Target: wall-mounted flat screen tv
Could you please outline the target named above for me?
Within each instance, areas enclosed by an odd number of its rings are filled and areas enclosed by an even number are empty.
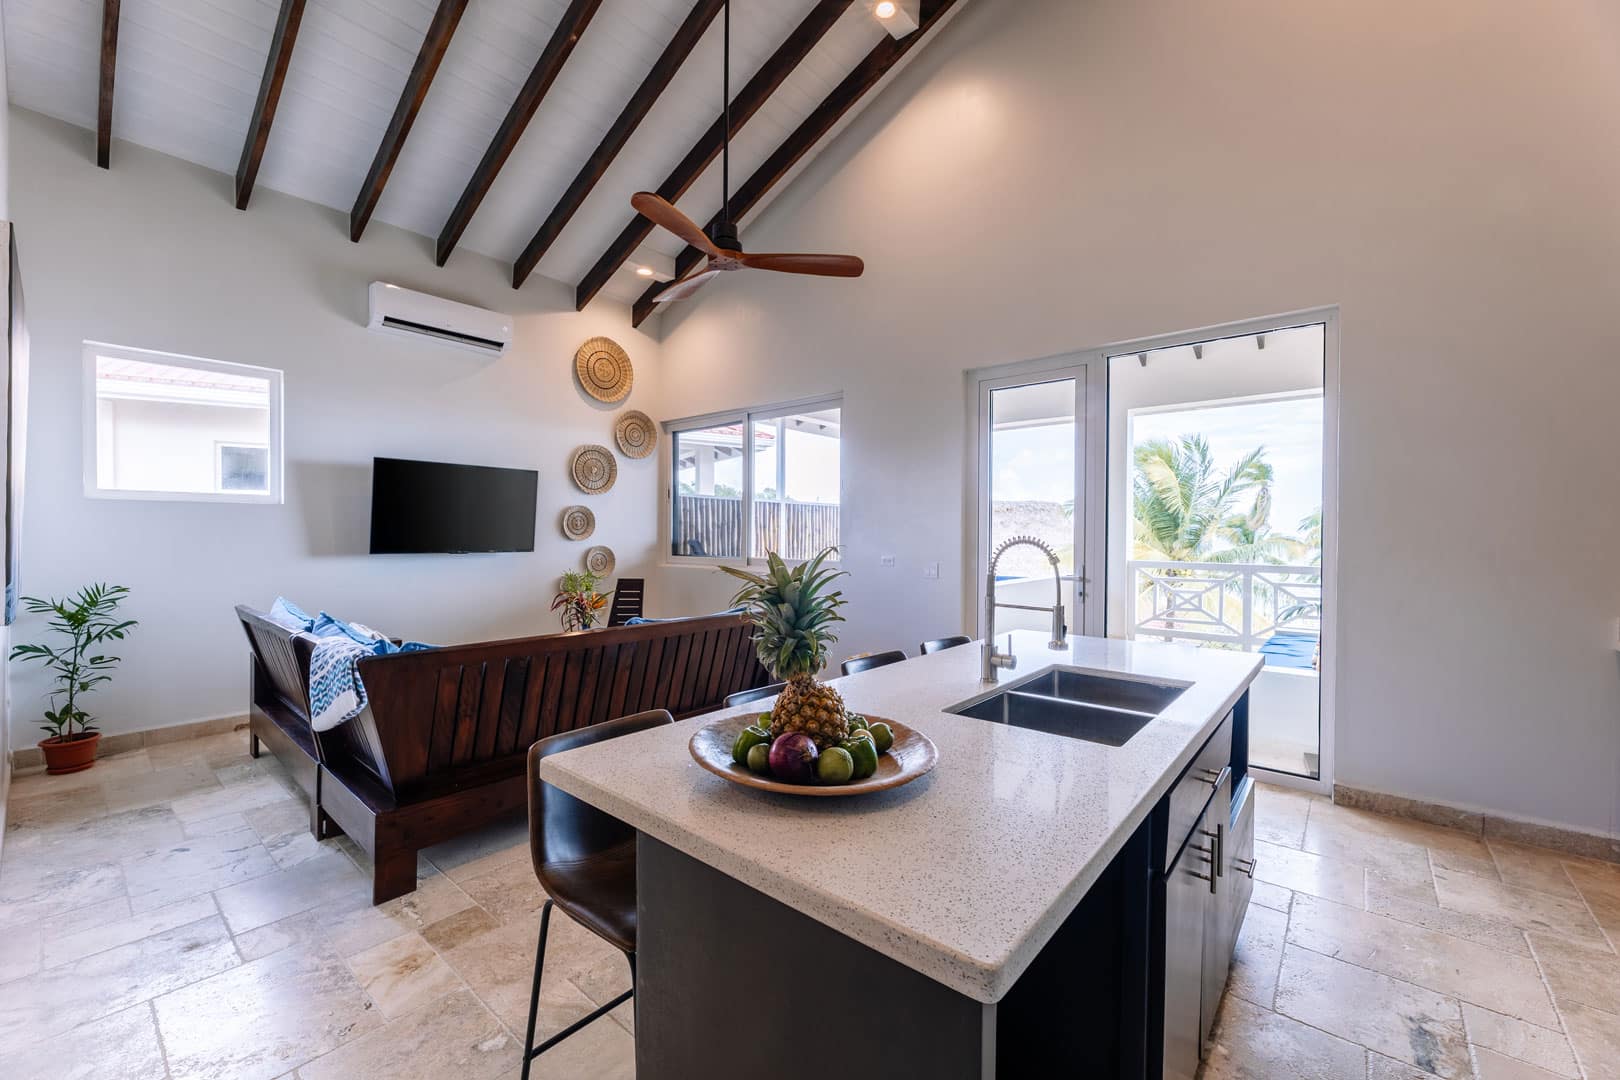
[[[534,550],[537,498],[537,471],[379,457],[374,458],[370,550],[374,554],[525,552]]]

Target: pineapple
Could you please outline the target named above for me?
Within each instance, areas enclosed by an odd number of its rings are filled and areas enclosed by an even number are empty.
[[[764,576],[724,566],[723,571],[745,582],[733,602],[746,606],[755,625],[755,644],[758,658],[776,680],[787,682],[772,711],[770,732],[773,739],[786,732],[803,732],[821,748],[835,745],[848,735],[847,713],[839,692],[814,677],[826,664],[828,646],[837,640],[829,627],[844,620],[837,610],[844,603],[841,592],[826,589],[831,582],[848,572],[822,568],[825,560],[837,549],[829,547],[791,571],[776,553],[769,553]]]

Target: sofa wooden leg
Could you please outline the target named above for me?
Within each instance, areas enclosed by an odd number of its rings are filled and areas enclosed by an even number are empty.
[[[255,759],[261,757],[261,744],[258,736],[250,732],[250,756]]]
[[[417,854],[414,850],[378,852],[374,860],[373,891],[373,904],[377,905],[414,891],[416,886]]]

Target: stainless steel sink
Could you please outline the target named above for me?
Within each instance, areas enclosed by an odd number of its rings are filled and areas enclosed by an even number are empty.
[[[947,712],[1112,746],[1122,746],[1173,702],[1187,687],[1175,683],[1109,676],[1074,668],[1050,667],[990,694],[948,707]]]

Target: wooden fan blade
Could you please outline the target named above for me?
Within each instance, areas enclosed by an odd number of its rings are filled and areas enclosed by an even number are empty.
[[[864,272],[864,262],[858,257],[849,255],[827,254],[743,253],[738,258],[744,267],[788,273],[843,277],[858,277]]]
[[[693,294],[712,278],[723,272],[718,269],[709,269],[691,274],[672,283],[654,297],[654,302],[659,303],[683,299]]]
[[[692,246],[710,255],[719,254],[719,250],[704,230],[672,204],[654,193],[640,191],[631,197],[631,205],[637,212]]]

